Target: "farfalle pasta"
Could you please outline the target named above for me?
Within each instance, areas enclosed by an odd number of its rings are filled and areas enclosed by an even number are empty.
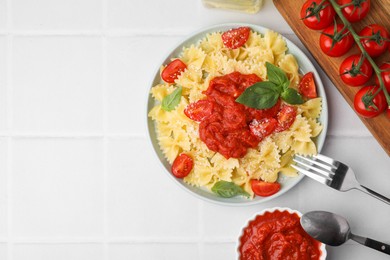
[[[297,89],[301,78],[297,61],[292,54],[287,53],[287,45],[282,36],[275,32],[267,31],[263,36],[257,32],[250,31],[247,41],[240,48],[232,49],[225,46],[220,31],[208,34],[196,44],[184,48],[178,58],[186,65],[185,70],[181,71],[173,83],[162,82],[151,89],[151,93],[157,104],[149,112],[149,116],[154,120],[159,145],[168,162],[172,164],[180,154],[185,153],[191,157],[194,165],[190,172],[183,180],[190,185],[211,189],[216,182],[223,181],[232,182],[239,186],[253,198],[254,194],[251,187],[251,180],[261,180],[267,182],[276,182],[280,173],[290,177],[297,177],[297,173],[291,166],[293,154],[312,155],[317,154],[317,149],[313,139],[321,133],[322,127],[318,120],[321,112],[321,98],[310,99],[300,105],[296,105],[297,114],[290,128],[280,132],[274,132],[259,142],[256,146],[248,148],[244,156],[237,158],[228,158],[222,153],[209,148],[210,144],[206,144],[200,137],[200,123],[190,119],[184,112],[187,106],[200,100],[206,100],[206,93],[213,79],[236,72],[247,75],[253,74],[261,80],[268,80],[266,63],[272,63],[284,71],[289,79],[291,88]],[[180,86],[182,90],[179,103],[173,110],[167,111],[162,108],[162,100]]]

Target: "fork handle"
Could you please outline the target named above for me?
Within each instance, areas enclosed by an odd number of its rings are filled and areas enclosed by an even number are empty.
[[[360,185],[360,187],[358,189],[384,202],[390,205],[390,199],[370,189],[362,185]]]

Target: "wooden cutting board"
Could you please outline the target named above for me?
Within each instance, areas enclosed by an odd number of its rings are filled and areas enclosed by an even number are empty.
[[[305,0],[273,0],[276,7],[302,42],[311,53],[345,99],[352,108],[355,94],[360,88],[349,87],[343,83],[339,76],[339,67],[342,61],[349,55],[359,53],[358,48],[356,45],[344,56],[337,58],[333,58],[323,54],[319,46],[320,31],[315,31],[306,27],[300,19],[300,10]],[[368,16],[358,23],[354,24],[355,31],[358,32],[365,26],[370,24],[377,23],[390,30],[390,0],[376,0],[371,2],[371,9]],[[360,117],[362,121],[388,154],[390,157],[390,120],[383,114],[379,116],[371,119]],[[390,55],[387,51],[385,54],[375,60],[378,65],[383,61],[390,61]],[[372,78],[372,83],[375,81]],[[327,87],[334,87],[332,86],[324,86]]]

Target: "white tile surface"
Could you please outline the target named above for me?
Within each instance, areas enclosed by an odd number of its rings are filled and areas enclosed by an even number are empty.
[[[108,70],[107,97],[106,95],[108,110],[107,129],[109,133],[133,133],[145,135],[145,119],[146,99],[147,93],[154,75],[159,68],[160,64],[168,50],[173,48],[175,44],[179,41],[180,37],[115,37],[108,39],[107,48],[107,64]],[[154,62],[144,62],[146,61],[156,61]],[[158,45],[154,44],[158,41]]]
[[[199,202],[181,189],[168,178],[162,168],[156,162],[154,156],[148,148],[147,139],[133,139],[125,140],[120,139],[118,140],[109,140],[108,147],[108,227],[109,235],[115,237],[129,237],[133,239],[154,238],[178,238],[183,237],[190,238],[197,237],[198,233],[198,208]],[[169,212],[169,214],[163,214],[163,212]],[[152,223],[160,223],[156,225]]]
[[[200,259],[209,260],[235,260],[236,258],[236,244],[234,243],[214,243],[212,244],[205,244],[203,247],[203,254]]]
[[[104,258],[103,244],[16,244],[13,249],[13,259],[16,260],[37,259],[44,260],[83,260],[88,259],[101,260],[105,259]]]
[[[283,32],[292,32],[280,14],[276,12],[272,1],[265,1],[262,12],[256,15],[250,15],[232,11],[213,9],[205,9],[200,0],[185,1],[175,0],[167,2],[162,1],[148,0],[137,2],[122,0],[112,0],[108,2],[108,24],[111,29],[128,29],[138,33],[156,32],[161,33],[187,34],[193,31],[199,30],[200,28],[216,24],[235,22],[243,22],[257,24],[276,30]],[[145,19],[145,17],[153,17],[153,19]],[[181,10],[176,12],[172,10]]]
[[[0,58],[1,56],[0,63],[0,133],[5,131],[7,128],[7,107],[6,109],[7,103],[7,40],[5,36],[0,36]],[[0,16],[1,18],[1,13]]]
[[[7,139],[3,138],[0,138],[0,239],[6,237],[7,233],[7,221],[8,215],[7,217],[8,212],[7,205],[7,165],[7,160],[8,150]]]
[[[89,0],[37,0],[33,1],[25,0],[12,0],[13,20],[13,25],[15,29],[20,30],[74,30],[97,29],[101,28],[102,20],[102,6],[101,1]]]
[[[0,259],[5,260],[9,259],[8,258],[7,254],[8,254],[7,248],[7,244],[3,243],[0,243]]]
[[[14,57],[13,64],[13,92],[14,130],[20,132],[28,132],[45,133],[49,132],[64,133],[79,132],[83,133],[98,132],[102,131],[102,46],[101,39],[97,37],[15,37],[14,42],[13,53]]]
[[[109,246],[109,254],[108,259],[113,260],[143,259],[148,260],[153,260],[157,259],[164,260],[179,260],[183,259],[194,260],[198,259],[198,248],[197,244],[159,244],[134,244],[128,245],[124,244],[112,245]]]
[[[15,139],[13,146],[14,153],[13,158],[13,227],[14,235],[21,237],[88,237],[101,236],[103,232],[103,183],[102,144],[101,140],[89,139],[82,140],[74,139],[23,139]]]
[[[7,0],[0,0],[0,30],[2,30],[6,29],[7,21]]]

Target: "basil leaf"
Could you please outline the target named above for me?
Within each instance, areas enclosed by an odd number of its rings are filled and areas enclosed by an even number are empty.
[[[166,111],[169,111],[174,110],[179,103],[182,95],[182,87],[180,86],[170,94],[164,97],[164,98],[162,101],[162,109]]]
[[[279,86],[283,86],[289,81],[286,74],[283,70],[272,64],[268,62],[266,62],[266,64],[268,79],[270,82],[274,83]]]
[[[236,102],[246,105],[246,106],[258,109],[264,109],[272,107],[275,105],[280,95],[276,85],[274,83],[267,81],[259,82],[246,89],[236,100]]]
[[[294,104],[292,105],[299,104],[303,104],[304,102],[304,101],[301,95],[295,89],[291,88],[287,88],[286,90],[282,92],[281,97],[284,101],[290,104]]]
[[[228,182],[222,180],[215,183],[211,190],[218,195],[225,198],[230,198],[239,195],[250,197],[250,194],[246,192],[243,188],[237,185],[232,182]]]

